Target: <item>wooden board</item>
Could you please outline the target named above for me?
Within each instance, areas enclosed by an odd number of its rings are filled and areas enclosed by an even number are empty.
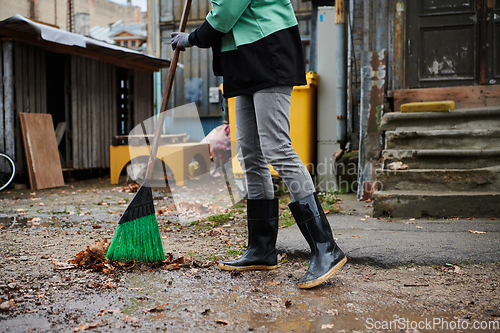
[[[394,110],[398,112],[400,111],[401,104],[416,102],[424,102],[446,100],[451,100],[455,101],[455,109],[465,109],[487,107],[492,107],[500,105],[500,85],[492,85],[490,86],[468,86],[437,88],[413,89],[394,90]]]
[[[20,120],[30,180],[31,189],[40,189],[64,186],[64,182],[57,144],[52,118],[51,114],[20,113]]]

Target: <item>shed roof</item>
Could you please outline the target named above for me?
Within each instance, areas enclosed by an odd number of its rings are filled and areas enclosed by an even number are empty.
[[[167,67],[171,64],[169,60],[155,57],[130,49],[111,44],[81,35],[69,32],[39,23],[34,22],[18,14],[0,22],[0,35],[10,37],[21,42],[25,42],[46,48],[50,51],[62,53],[73,54],[88,57],[115,64],[120,67],[141,69],[152,71],[156,71],[161,68]]]

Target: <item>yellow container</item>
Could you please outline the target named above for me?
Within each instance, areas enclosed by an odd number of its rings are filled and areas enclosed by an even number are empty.
[[[307,84],[302,86],[294,86],[291,98],[290,134],[292,141],[292,145],[298,155],[309,171],[312,172],[314,167],[316,150],[316,103],[317,73],[313,72],[306,73]],[[228,99],[228,112],[231,136],[231,141],[236,141],[236,130],[235,117],[234,98]],[[233,159],[232,166],[235,177],[240,179],[244,177],[240,164],[235,157]],[[236,145],[232,144],[232,157],[236,156]],[[269,165],[272,176],[278,176],[278,173]]]
[[[455,109],[455,101],[431,101],[429,102],[417,102],[402,104],[401,107],[401,113],[418,112],[431,112],[446,111],[450,111]]]

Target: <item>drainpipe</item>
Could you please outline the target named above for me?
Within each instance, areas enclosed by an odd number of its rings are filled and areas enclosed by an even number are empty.
[[[347,107],[347,59],[346,36],[345,13],[345,0],[336,0],[335,3],[335,41],[337,76],[337,97],[336,101],[337,123],[337,142],[346,142],[346,129]]]

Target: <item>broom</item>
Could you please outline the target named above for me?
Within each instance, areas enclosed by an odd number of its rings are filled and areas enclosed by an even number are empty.
[[[132,260],[143,262],[148,262],[163,261],[165,258],[160,234],[156,218],[151,187],[151,180],[156,157],[161,129],[165,118],[165,110],[169,100],[180,51],[176,48],[171,62],[165,90],[151,149],[144,182],[121,217],[106,255],[107,259],[124,262]],[[191,5],[191,0],[186,0],[180,24],[179,32],[184,32]]]

